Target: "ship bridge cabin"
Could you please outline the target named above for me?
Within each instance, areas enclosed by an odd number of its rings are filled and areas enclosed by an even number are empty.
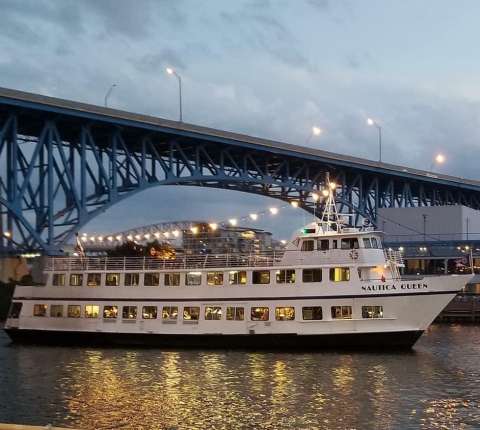
[[[343,228],[339,225],[330,225],[326,227],[324,222],[312,222],[303,228],[300,233],[287,245],[282,261],[282,265],[331,265],[338,268],[335,278],[344,276],[341,266],[347,267],[356,266],[360,280],[372,280],[384,278],[399,278],[398,268],[402,266],[403,262],[399,253],[390,249],[383,250],[382,242],[383,236],[381,232],[376,231],[372,228],[365,228],[361,229],[348,227]]]

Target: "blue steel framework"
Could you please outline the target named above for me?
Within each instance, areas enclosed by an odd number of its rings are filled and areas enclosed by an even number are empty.
[[[376,224],[378,208],[432,205],[461,204],[480,209],[480,183],[335,154],[171,121],[9,90],[0,89],[0,233],[0,252],[14,252],[20,249],[41,249],[48,253],[55,253],[84,225],[113,204],[149,187],[161,185],[191,185],[240,191],[268,196],[289,202],[296,200],[303,209],[312,212],[316,203],[312,201],[311,192],[324,188],[326,173],[338,184],[337,198],[341,212],[355,214],[353,220],[358,225],[366,218]],[[5,237],[5,232],[13,234],[11,238]]]

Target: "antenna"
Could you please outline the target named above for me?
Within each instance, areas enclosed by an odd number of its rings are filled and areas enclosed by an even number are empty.
[[[326,177],[326,182],[327,188],[323,190],[323,193],[327,199],[326,200],[324,209],[321,220],[321,224],[325,232],[326,231],[330,231],[341,232],[341,223],[338,212],[336,207],[335,198],[335,191],[337,186],[334,182],[330,182],[328,171]]]

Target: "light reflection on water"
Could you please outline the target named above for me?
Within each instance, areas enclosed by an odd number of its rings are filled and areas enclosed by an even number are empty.
[[[420,341],[412,353],[333,353],[295,353],[228,351],[164,351],[157,349],[116,349],[60,348],[32,346],[9,346],[5,336],[0,334],[0,422],[13,422],[39,425],[49,423],[83,429],[203,429],[207,428],[224,429],[365,429],[451,428],[466,429],[480,428],[480,327],[434,326]]]

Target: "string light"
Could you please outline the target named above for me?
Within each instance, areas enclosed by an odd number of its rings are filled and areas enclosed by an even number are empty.
[[[178,237],[179,235],[179,231],[178,230],[174,230],[172,233],[174,237]]]
[[[138,240],[142,239],[141,238],[140,234],[136,234],[138,235],[135,235],[135,239]]]
[[[317,202],[320,198],[320,196],[316,193],[312,193],[312,198],[314,202]]]
[[[155,232],[154,235],[157,239],[160,238],[160,233],[159,232]]]
[[[213,231],[217,230],[218,226],[218,224],[216,223],[210,223],[209,226],[212,231]]]
[[[298,208],[299,204],[298,201],[291,201],[290,204],[293,208]]]
[[[148,233],[146,234],[144,234],[144,238],[148,240],[150,238],[150,234]]]
[[[113,237],[112,236],[108,236],[107,240],[110,242],[112,242],[113,241]]]
[[[190,229],[193,234],[197,234],[199,230],[197,226],[194,226],[190,228]]]
[[[231,219],[229,219],[229,221],[230,225],[235,226],[236,226],[238,221],[236,220],[238,219],[233,218]]]
[[[117,241],[121,241],[122,239],[122,235],[117,235],[116,238]]]
[[[170,234],[171,233],[167,231],[163,233],[164,237],[169,238]]]
[[[133,236],[132,235],[128,235],[127,238],[127,240],[132,241],[133,240]]]
[[[323,189],[325,190],[322,190],[322,193],[324,197],[328,197],[329,195],[329,191],[327,189]]]
[[[258,215],[256,213],[252,213],[249,215],[251,219],[255,221],[256,220],[258,219]]]
[[[269,210],[272,215],[276,215],[278,212],[278,208],[274,207],[270,207],[272,208],[269,208]]]

